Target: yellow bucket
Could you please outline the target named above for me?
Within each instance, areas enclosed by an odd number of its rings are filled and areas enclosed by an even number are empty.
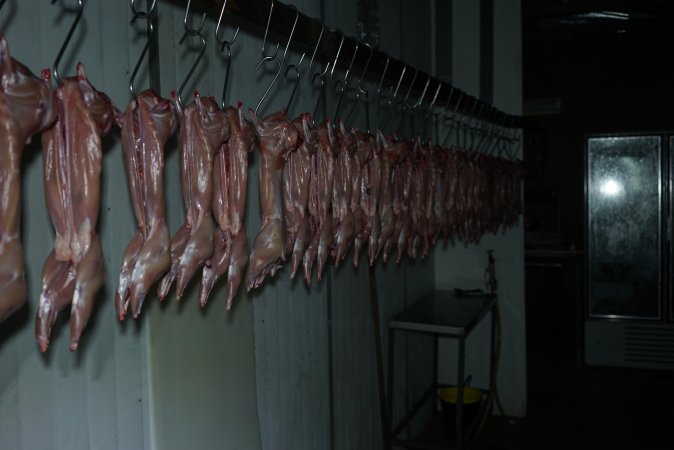
[[[457,426],[456,420],[458,397],[458,386],[449,387],[438,389],[438,396],[440,400],[445,421],[447,435],[452,436],[456,436]],[[468,431],[470,424],[476,420],[480,407],[483,395],[482,391],[478,389],[469,387],[463,387],[462,430],[463,436]]]
[[[453,404],[456,404],[458,401],[458,387],[454,386],[438,389],[438,395],[441,401]],[[464,387],[463,392],[463,404],[471,404],[480,402],[482,398],[482,393],[479,389],[468,387]]]

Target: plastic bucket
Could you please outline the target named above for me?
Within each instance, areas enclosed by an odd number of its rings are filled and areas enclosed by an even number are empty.
[[[438,396],[440,401],[445,422],[446,429],[449,436],[456,436],[457,425],[456,422],[458,395],[458,387],[454,386],[438,389]],[[479,411],[482,399],[482,393],[479,389],[468,387],[463,387],[462,434],[464,437],[467,430],[470,425],[475,419]]]

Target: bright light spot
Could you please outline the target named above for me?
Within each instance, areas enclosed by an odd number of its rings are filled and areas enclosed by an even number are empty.
[[[623,186],[614,179],[608,179],[603,181],[600,187],[600,192],[607,196],[613,197],[619,195],[623,190]]]

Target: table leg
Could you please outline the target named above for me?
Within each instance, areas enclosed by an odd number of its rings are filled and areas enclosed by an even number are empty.
[[[461,335],[459,338],[458,372],[457,386],[458,388],[457,394],[456,415],[456,428],[457,450],[463,450],[463,405],[464,397],[465,365],[465,336]]]
[[[388,354],[388,385],[387,389],[388,405],[388,415],[390,425],[389,429],[390,435],[388,439],[388,449],[393,449],[392,442],[395,437],[393,434],[394,425],[393,408],[394,377],[394,354],[395,344],[394,346],[395,329],[389,329]]]
[[[434,387],[437,393],[438,383],[438,342],[439,338],[437,334],[433,334],[433,339],[433,373]],[[432,411],[431,412],[434,416],[436,412],[437,402],[437,394],[434,394],[431,404]]]

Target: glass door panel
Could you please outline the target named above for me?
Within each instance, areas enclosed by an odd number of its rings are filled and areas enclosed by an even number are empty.
[[[595,317],[660,318],[661,242],[661,136],[622,136],[618,137],[590,137],[587,143],[588,255],[588,293],[589,315]]]

